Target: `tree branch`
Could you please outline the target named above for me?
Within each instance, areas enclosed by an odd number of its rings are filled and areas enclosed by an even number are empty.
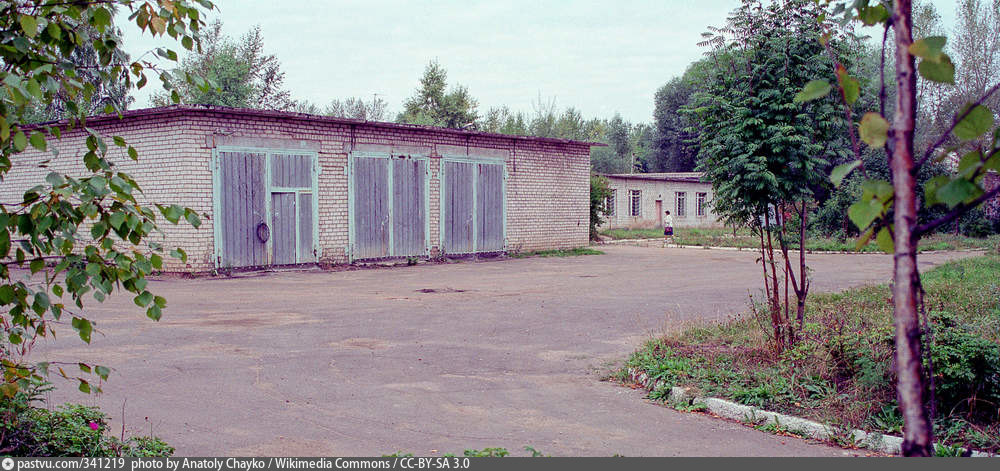
[[[914,229],[914,236],[919,237],[931,231],[940,226],[953,221],[970,209],[975,207],[992,198],[1000,194],[1000,185],[986,192],[982,195],[969,203],[961,203],[954,208],[945,215],[935,220],[929,222],[925,224],[919,225]]]
[[[913,170],[916,171],[926,163],[932,156],[934,151],[944,143],[955,128],[971,111],[975,107],[982,104],[1000,89],[1000,82],[998,82],[973,104],[960,114],[956,115],[947,131],[943,133],[935,143],[926,150],[924,155],[919,162],[914,165]]]

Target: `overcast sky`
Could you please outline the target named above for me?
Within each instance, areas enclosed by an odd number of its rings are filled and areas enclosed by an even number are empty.
[[[428,61],[436,59],[448,71],[449,84],[464,84],[478,101],[481,116],[492,106],[508,105],[515,111],[531,112],[533,103],[555,99],[559,109],[574,105],[587,117],[610,117],[617,112],[631,122],[651,122],[655,91],[705,52],[696,45],[708,25],[720,25],[740,0],[566,1],[421,1],[215,0],[218,8],[210,17],[222,19],[225,33],[237,38],[254,25],[261,25],[267,53],[276,54],[285,73],[285,85],[295,99],[305,99],[323,106],[333,98],[380,95],[394,114],[414,91]],[[166,43],[139,36],[137,27],[124,27],[126,48],[134,55]],[[948,29],[954,18],[954,0],[934,0]],[[147,107],[149,91],[158,88],[159,81],[152,79],[132,107]],[[125,25],[124,13],[118,24]]]

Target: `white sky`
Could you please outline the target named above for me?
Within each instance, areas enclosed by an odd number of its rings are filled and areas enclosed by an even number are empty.
[[[267,53],[276,54],[286,75],[285,86],[296,99],[306,99],[322,106],[332,99],[377,94],[388,102],[393,116],[416,87],[427,63],[436,58],[448,72],[448,84],[463,84],[478,101],[481,116],[492,106],[508,105],[512,110],[530,112],[540,94],[544,102],[555,98],[558,109],[573,105],[587,117],[611,117],[616,111],[631,122],[652,122],[654,92],[704,52],[696,44],[708,25],[721,25],[739,0],[586,1],[582,0],[426,1],[216,0],[218,9],[209,16],[222,18],[225,33],[237,38],[255,24],[261,25]],[[181,54],[180,44],[139,35],[137,26],[126,24],[126,11],[117,22],[124,30],[126,47],[133,57],[159,45],[169,45]],[[932,0],[942,15],[946,28],[952,27],[955,0]],[[148,107],[148,94],[159,87],[159,81],[153,78],[138,96],[134,108]]]

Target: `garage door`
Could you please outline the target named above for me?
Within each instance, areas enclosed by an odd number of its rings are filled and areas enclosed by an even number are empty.
[[[445,160],[443,164],[442,231],[442,244],[444,253],[455,254],[498,252],[504,250],[504,171],[502,163],[491,163]]]
[[[352,259],[359,260],[396,257],[423,256],[427,254],[427,158],[368,153],[353,153],[350,159],[350,230]]]
[[[216,207],[218,223],[216,230],[217,265],[221,268],[254,267],[311,263],[319,259],[315,242],[315,155],[273,151],[233,151],[219,150],[216,155]]]

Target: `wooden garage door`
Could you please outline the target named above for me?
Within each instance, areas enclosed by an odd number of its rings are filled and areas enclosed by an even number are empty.
[[[351,173],[351,209],[352,259],[375,259],[393,257],[424,256],[427,252],[426,226],[427,222],[427,196],[426,191],[427,159],[404,157],[393,157],[383,154],[352,154]]]
[[[315,156],[281,152],[221,151],[217,153],[219,229],[217,242],[220,268],[231,268],[297,264],[315,262],[318,257],[314,234],[315,193],[313,183]]]
[[[504,242],[504,197],[503,164],[456,161],[444,161],[444,188],[442,200],[442,242],[444,253],[457,254],[493,252],[502,251]]]
[[[221,213],[218,219],[221,226],[221,242],[220,267],[248,267],[268,265],[266,250],[268,216],[266,205],[266,188],[264,174],[266,154],[243,152],[220,152],[218,156],[219,160],[219,187],[218,196]]]

